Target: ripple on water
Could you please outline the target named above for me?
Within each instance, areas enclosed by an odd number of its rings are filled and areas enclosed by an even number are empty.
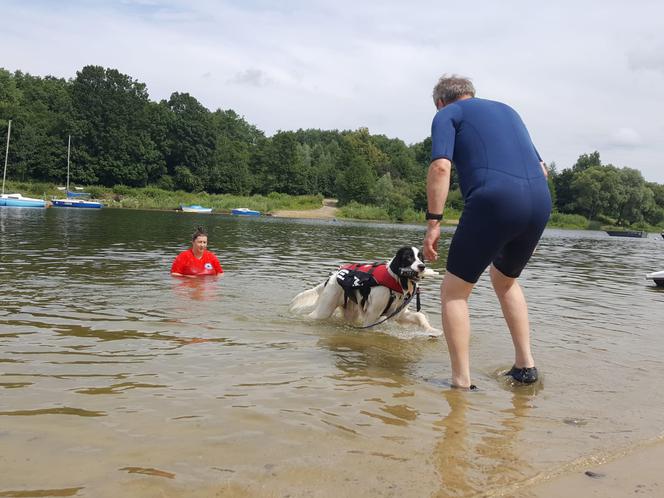
[[[391,323],[370,331],[359,331],[334,321],[319,323],[289,315],[288,303],[295,294],[323,281],[340,263],[385,260],[402,244],[421,244],[422,227],[381,224],[206,217],[211,247],[219,256],[227,273],[220,279],[171,279],[167,270],[198,219],[167,213],[104,210],[93,216],[45,209],[45,213],[0,213],[3,264],[0,274],[0,375],[3,450],[12,455],[0,479],[0,495],[52,492],[51,496],[72,496],[84,489],[91,496],[128,496],[141,484],[146,494],[177,496],[182,482],[191,494],[214,495],[220,474],[238,494],[302,494],[384,496],[470,495],[498,490],[590,454],[600,454],[659,433],[663,403],[642,387],[644,378],[664,375],[664,345],[660,339],[664,315],[664,292],[654,292],[643,277],[661,257],[661,240],[615,241],[598,232],[547,231],[521,281],[529,301],[535,352],[542,378],[535,386],[517,386],[502,374],[511,367],[511,342],[485,274],[471,297],[473,374],[480,391],[468,394],[450,388],[446,343]],[[440,321],[438,280],[425,283],[422,305],[435,327]],[[115,469],[118,479],[109,479],[109,469]],[[16,232],[26,239],[16,245]],[[72,449],[74,440],[86,451]],[[444,268],[444,258],[433,266]]]

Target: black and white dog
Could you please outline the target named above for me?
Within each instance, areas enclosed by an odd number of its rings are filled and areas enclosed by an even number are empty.
[[[344,320],[349,323],[359,324],[363,328],[369,327],[381,321],[381,317],[392,317],[399,323],[413,325],[425,330],[430,336],[440,336],[441,331],[432,327],[424,314],[419,311],[415,312],[408,309],[406,301],[412,299],[418,288],[418,283],[423,276],[436,273],[428,269],[420,258],[418,249],[414,247],[401,247],[393,258],[385,263],[343,265],[337,270],[323,283],[299,294],[291,301],[290,308],[294,313],[305,314],[314,319],[328,319],[339,309]]]

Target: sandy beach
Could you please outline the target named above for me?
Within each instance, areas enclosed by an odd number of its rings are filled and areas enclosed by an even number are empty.
[[[560,475],[510,495],[522,498],[558,498],[562,496],[621,498],[628,496],[658,497],[664,495],[664,478],[661,473],[664,466],[664,439],[660,438],[634,450],[626,450],[613,457],[601,458],[592,458],[582,463],[569,465],[575,470],[563,470]]]
[[[292,218],[315,219],[332,219],[336,218],[338,211],[336,199],[323,199],[323,206],[317,209],[307,210],[278,210],[271,213],[273,217]]]

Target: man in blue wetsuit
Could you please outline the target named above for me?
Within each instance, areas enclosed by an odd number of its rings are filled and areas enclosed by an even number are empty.
[[[519,382],[530,383],[537,381],[538,375],[530,347],[530,332],[526,300],[517,279],[533,253],[548,220],[551,210],[551,200],[546,179],[547,171],[519,115],[511,108],[503,103],[476,98],[473,84],[466,78],[444,75],[433,90],[433,100],[438,110],[432,124],[432,159],[427,176],[428,224],[423,247],[424,256],[431,261],[438,258],[437,248],[440,236],[440,223],[449,188],[452,163],[456,167],[465,206],[457,228],[450,244],[445,275],[441,288],[442,321],[451,361],[453,387],[471,388],[469,356],[470,329],[468,298],[479,277],[490,264],[491,280],[512,337],[515,353],[514,365],[507,374]]]

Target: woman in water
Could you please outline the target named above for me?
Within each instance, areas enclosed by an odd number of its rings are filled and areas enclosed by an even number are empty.
[[[208,238],[207,233],[200,225],[192,235],[192,247],[189,249],[180,253],[175,259],[172,264],[171,271],[171,275],[176,276],[185,276],[190,277],[223,274],[223,270],[216,256],[211,252],[207,250]]]

